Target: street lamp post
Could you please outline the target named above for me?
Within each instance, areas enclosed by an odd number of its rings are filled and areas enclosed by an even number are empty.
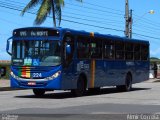
[[[135,23],[140,20],[146,15],[149,13],[150,14],[155,14],[155,11],[153,10],[151,10],[145,13],[141,16],[140,17],[140,18],[133,22]]]

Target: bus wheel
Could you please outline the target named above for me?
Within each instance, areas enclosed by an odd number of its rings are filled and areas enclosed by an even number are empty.
[[[132,78],[130,74],[127,74],[126,78],[125,85],[116,86],[118,91],[123,91],[128,92],[126,91],[131,91],[132,87]]]
[[[72,89],[71,92],[74,96],[78,97],[83,95],[85,93],[86,89],[86,85],[84,80],[82,76],[80,76],[77,83],[77,89]]]
[[[43,96],[45,94],[45,90],[43,89],[33,89],[33,92],[35,96]]]

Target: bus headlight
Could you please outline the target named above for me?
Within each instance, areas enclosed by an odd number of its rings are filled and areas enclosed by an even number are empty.
[[[12,72],[10,72],[10,74],[14,79],[19,80],[19,77],[17,76]]]
[[[60,76],[61,72],[62,71],[59,71],[55,73],[51,76],[46,78],[46,80],[52,80]]]

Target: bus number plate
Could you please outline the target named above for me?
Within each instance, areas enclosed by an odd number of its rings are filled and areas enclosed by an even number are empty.
[[[36,84],[36,82],[28,82],[28,85],[31,86],[35,86]]]

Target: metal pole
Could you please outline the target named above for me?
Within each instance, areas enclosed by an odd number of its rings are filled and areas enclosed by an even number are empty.
[[[125,0],[125,36],[128,37],[129,37],[129,9],[128,0]]]
[[[132,26],[133,22],[132,15],[132,9],[130,10],[129,23],[129,38],[132,38]]]

